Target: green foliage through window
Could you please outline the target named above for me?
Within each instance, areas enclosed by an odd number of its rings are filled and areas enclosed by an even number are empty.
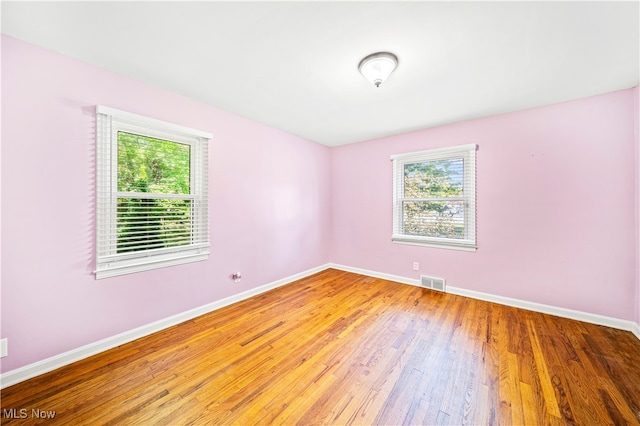
[[[118,132],[118,192],[139,193],[139,197],[126,196],[118,197],[117,206],[117,253],[124,253],[187,245],[191,244],[192,226],[192,205],[193,201],[190,197],[190,145],[123,132]],[[167,198],[156,196],[144,196],[144,194],[168,194]]]
[[[465,238],[464,207],[464,202],[458,199],[463,196],[464,161],[461,157],[456,159],[438,160],[425,162],[409,163],[404,165],[404,201],[402,201],[402,218],[404,234],[409,235],[461,239]]]
[[[167,194],[190,194],[190,145],[123,132],[118,132],[118,192],[145,192]]]

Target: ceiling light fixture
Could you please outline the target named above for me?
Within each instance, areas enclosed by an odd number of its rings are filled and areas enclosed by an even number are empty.
[[[398,59],[394,54],[387,52],[378,52],[367,56],[360,62],[358,69],[363,76],[377,87],[378,87],[386,80],[396,67],[398,63]]]

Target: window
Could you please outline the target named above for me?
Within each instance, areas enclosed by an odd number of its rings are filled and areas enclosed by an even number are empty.
[[[392,156],[394,187],[393,226],[392,241],[396,242],[454,249],[475,251],[476,247],[475,224],[476,220],[475,177],[476,144],[402,154]]]
[[[207,259],[209,251],[208,220],[208,145],[211,134],[104,107],[96,107],[97,124],[97,244],[96,275],[97,279]]]

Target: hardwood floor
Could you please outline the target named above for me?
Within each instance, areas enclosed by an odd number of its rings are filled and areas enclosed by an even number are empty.
[[[2,391],[2,424],[135,425],[237,424],[364,425],[498,424],[513,425],[572,424],[640,424],[640,341],[631,333],[335,270],[328,270],[11,387]],[[55,411],[55,418],[39,419],[35,414]]]

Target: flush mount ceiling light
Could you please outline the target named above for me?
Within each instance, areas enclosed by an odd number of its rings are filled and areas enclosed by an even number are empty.
[[[358,69],[363,76],[377,87],[378,87],[386,80],[396,67],[398,62],[397,58],[394,54],[387,52],[379,52],[367,56],[360,62]]]

